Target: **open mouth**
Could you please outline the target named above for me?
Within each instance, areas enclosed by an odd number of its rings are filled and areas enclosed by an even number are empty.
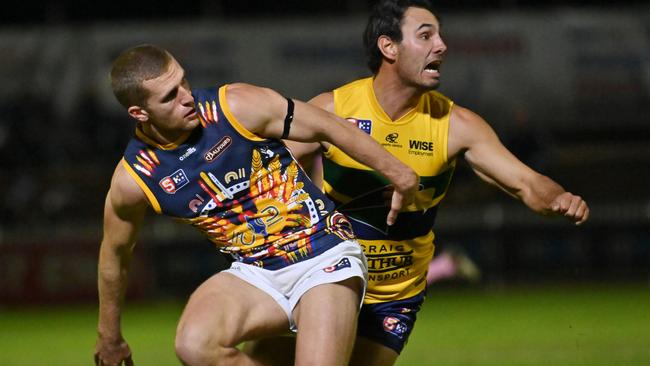
[[[440,71],[440,67],[442,63],[442,61],[440,60],[435,60],[426,65],[424,69],[426,72],[433,73],[439,73]]]
[[[193,108],[185,115],[186,118],[191,117],[193,118],[196,117],[196,110],[197,109]]]

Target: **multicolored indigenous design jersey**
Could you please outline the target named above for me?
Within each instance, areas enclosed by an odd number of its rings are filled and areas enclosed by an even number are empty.
[[[244,128],[231,113],[226,102],[227,85],[220,88],[192,90],[201,124],[177,142],[163,146],[152,141],[138,128],[126,149],[122,164],[144,191],[150,204],[157,213],[171,216],[198,228],[222,251],[233,255],[238,261],[273,270],[316,256],[342,241],[352,238],[350,224],[342,214],[333,211],[334,205],[305,175],[281,140],[261,138]]]
[[[433,90],[422,96],[417,107],[395,121],[390,120],[375,98],[371,77],[345,85],[333,91],[335,113],[353,123],[376,140],[401,161],[413,168],[421,179],[421,191],[417,193],[417,207],[413,204],[400,214],[395,224],[387,229],[385,221],[388,211],[382,196],[382,188],[389,184],[387,180],[367,167],[355,161],[332,145],[324,155],[323,163],[324,177],[323,187],[326,193],[340,205],[338,209],[349,217],[358,240],[362,245],[368,260],[369,280],[365,303],[374,303],[404,299],[414,296],[424,290],[426,285],[425,276],[428,263],[432,257],[434,249],[434,235],[432,230],[438,205],[445,195],[455,167],[455,160],[448,161],[447,146],[450,112],[454,102]]]

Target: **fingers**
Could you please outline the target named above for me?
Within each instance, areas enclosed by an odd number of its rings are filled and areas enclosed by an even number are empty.
[[[565,192],[556,198],[556,200],[552,203],[551,208],[553,212],[564,216],[573,221],[576,225],[580,225],[585,222],[586,222],[589,217],[590,211],[587,204],[580,196],[574,195],[568,192]]]
[[[389,212],[387,217],[387,221],[386,221],[389,226],[392,226],[395,222],[400,211],[404,204],[404,197],[399,191],[394,191],[392,195],[391,208]]]
[[[124,344],[127,348],[119,350],[114,354],[109,352],[102,355],[102,351],[96,351],[94,354],[94,364],[97,366],[133,366],[134,364],[132,359],[132,355],[126,344]]]
[[[395,223],[398,213],[399,212],[391,208],[387,217],[387,221],[386,221],[388,226],[392,226]]]
[[[586,202],[582,201],[578,208],[574,217],[574,220],[576,225],[580,225],[588,220],[590,212],[589,208],[586,203]]]
[[[117,362],[119,363],[115,363],[103,362],[96,354],[95,357],[95,365],[98,366],[120,366],[124,364],[124,366],[134,366],[131,356],[128,357],[122,361]]]
[[[415,201],[415,190],[411,191],[401,192],[396,190],[392,192],[392,197],[390,205],[390,210],[387,217],[387,223],[390,227],[394,224],[400,211]]]

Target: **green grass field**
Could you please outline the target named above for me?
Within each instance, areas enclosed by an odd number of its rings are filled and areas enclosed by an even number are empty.
[[[650,284],[640,285],[600,285],[521,287],[497,289],[440,287],[431,291],[419,318],[410,342],[397,365],[592,365],[650,365]],[[0,365],[91,365],[95,338],[96,310],[95,306],[57,307],[50,306],[46,308],[0,309]],[[136,365],[178,365],[172,349],[175,325],[183,304],[174,303],[138,304],[130,303],[124,316],[124,332],[132,348]]]

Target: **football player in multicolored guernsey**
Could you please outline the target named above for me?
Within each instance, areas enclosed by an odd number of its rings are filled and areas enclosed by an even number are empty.
[[[334,204],[307,177],[281,139],[309,142],[325,140],[383,174],[395,187],[390,214],[386,218],[386,225],[392,225],[399,211],[413,202],[419,180],[414,171],[388,153],[369,136],[340,118],[317,107],[283,97],[272,90],[245,84],[235,84],[205,89],[190,89],[183,69],[170,53],[156,46],[144,45],[125,50],[113,63],[111,81],[115,96],[136,122],[135,132],[114,172],[104,209],[104,233],[99,256],[99,316],[95,360],[96,365],[133,364],[131,350],[122,335],[120,318],[133,248],[148,207],[198,228],[218,249],[233,256],[233,266],[202,283],[191,296],[180,319],[176,336],[176,354],[185,365],[256,364],[255,360],[235,348],[241,342],[298,329],[296,361],[306,365],[345,365],[349,359],[356,331],[357,317],[367,278],[367,264],[359,244],[354,240],[350,223],[345,216],[334,210]]]

